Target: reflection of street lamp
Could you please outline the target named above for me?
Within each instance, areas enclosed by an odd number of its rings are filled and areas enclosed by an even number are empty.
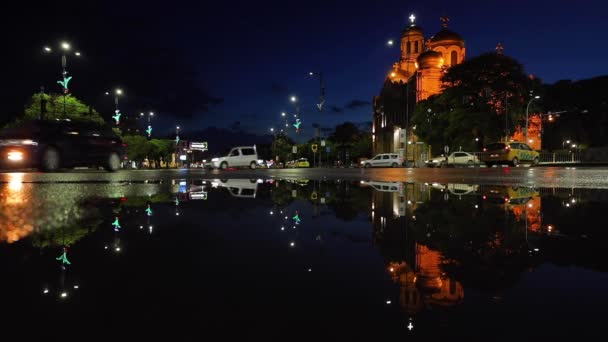
[[[524,139],[527,143],[528,141],[528,119],[529,107],[532,102],[536,99],[540,99],[540,96],[535,96],[528,102],[526,110],[526,120],[524,136],[526,138]]]

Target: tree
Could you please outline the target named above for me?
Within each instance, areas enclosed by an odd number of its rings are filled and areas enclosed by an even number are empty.
[[[96,110],[82,102],[73,96],[69,95],[65,96],[65,117],[64,114],[64,96],[60,94],[53,94],[37,93],[32,96],[25,107],[24,114],[18,121],[25,120],[33,120],[41,117],[41,103],[43,103],[46,110],[44,114],[44,119],[68,119],[82,121],[89,121],[101,124],[105,121]]]
[[[474,150],[482,143],[497,141],[515,131],[516,126],[521,126],[529,96],[530,91],[540,87],[540,80],[533,80],[525,74],[522,65],[511,57],[493,53],[486,53],[450,68],[442,79],[446,88],[443,93],[431,97],[417,105],[411,123],[416,126],[416,135],[422,140],[436,147],[446,144],[455,148],[459,146],[468,150]]]

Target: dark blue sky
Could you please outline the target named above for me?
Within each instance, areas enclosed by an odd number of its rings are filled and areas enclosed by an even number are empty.
[[[360,4],[350,1],[262,1],[254,2],[226,1],[209,4],[190,5],[178,2],[126,4],[107,2],[76,3],[62,10],[58,4],[32,8],[5,18],[4,29],[20,28],[7,39],[16,46],[15,54],[2,56],[3,65],[15,65],[14,74],[24,75],[16,87],[4,86],[2,102],[20,101],[43,85],[53,89],[59,61],[48,62],[50,57],[32,57],[43,43],[67,38],[82,48],[85,59],[72,63],[73,93],[92,102],[101,110],[105,110],[109,101],[98,94],[115,85],[123,87],[128,95],[122,100],[124,111],[154,110],[160,112],[156,123],[166,131],[177,124],[200,131],[208,126],[235,127],[261,134],[284,123],[280,116],[281,111],[295,112],[288,97],[295,94],[300,101],[304,129],[302,139],[311,135],[313,122],[330,127],[347,120],[357,122],[370,121],[372,97],[379,92],[386,74],[399,55],[398,47],[388,48],[385,42],[390,38],[398,40],[411,12],[428,37],[440,30],[439,16],[448,15],[451,19],[450,28],[465,37],[468,58],[493,49],[498,42],[504,43],[506,53],[523,63],[527,72],[552,83],[560,79],[581,79],[606,74],[605,59],[608,52],[604,14],[607,6],[600,1],[584,1],[577,7],[570,1],[499,1],[400,1],[386,0]],[[318,81],[308,75],[308,71],[322,71],[325,75],[327,110],[321,114],[315,111],[318,94]],[[341,112],[328,110],[332,106],[340,108]]]

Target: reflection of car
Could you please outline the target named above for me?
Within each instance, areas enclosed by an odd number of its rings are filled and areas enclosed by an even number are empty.
[[[442,155],[438,157],[433,158],[425,162],[428,167],[458,166],[470,166],[479,165],[480,161],[478,157],[470,153],[466,152],[458,151],[460,152],[454,152],[447,157],[447,159]]]
[[[248,198],[255,198],[256,196],[258,181],[254,179],[217,179],[212,182],[212,186],[217,186],[227,188],[230,194],[235,197]]]
[[[378,191],[387,192],[397,192],[402,193],[403,191],[403,183],[397,182],[384,182],[372,181],[368,182],[362,181],[361,184],[367,185],[373,188]]]
[[[213,167],[216,168],[225,169],[229,167],[248,167],[254,170],[258,165],[258,158],[256,148],[255,146],[247,146],[245,147],[236,147],[231,150],[226,156],[212,159]]]
[[[528,162],[534,165],[538,164],[539,160],[539,152],[532,150],[527,144],[522,142],[513,141],[511,142],[503,142],[490,144],[483,148],[483,152],[481,155],[481,161],[485,163],[488,167],[497,164],[508,164],[515,166],[523,162]]]
[[[463,195],[475,194],[477,191],[479,187],[479,185],[459,184],[449,183],[447,186],[448,191],[452,194],[460,196]]]
[[[88,122],[80,122],[65,120],[36,120],[25,122],[17,126],[8,129],[0,133],[0,165],[4,166],[21,168],[26,167],[39,167],[46,171],[55,171],[62,167],[87,166],[102,166],[109,171],[115,171],[120,168],[124,148],[121,139],[113,132],[111,127]]]
[[[505,187],[497,186],[486,186],[484,189],[484,198],[496,204],[507,204],[512,206],[523,205],[529,202],[531,199],[539,196],[539,192],[535,188],[529,187],[515,187],[509,186]]]
[[[397,154],[389,153],[382,154],[377,154],[374,158],[365,160],[361,162],[363,167],[367,168],[372,167],[397,167],[403,165],[403,157],[401,157]]]

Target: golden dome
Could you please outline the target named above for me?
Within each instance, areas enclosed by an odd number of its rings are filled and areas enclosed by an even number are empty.
[[[441,53],[433,50],[428,50],[419,55],[417,59],[418,68],[420,69],[435,68],[439,68],[443,67],[444,61]]]
[[[407,27],[402,31],[402,36],[413,35],[423,35],[423,31],[422,28],[416,25],[411,25]]]
[[[445,28],[444,28],[435,35],[430,39],[430,43],[432,46],[449,45],[457,45],[464,48],[464,40],[459,34]]]

